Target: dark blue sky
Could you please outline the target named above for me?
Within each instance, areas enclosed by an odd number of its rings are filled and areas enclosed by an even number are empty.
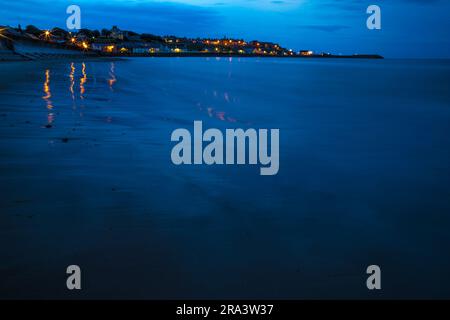
[[[278,42],[285,46],[296,50],[305,49],[338,53],[379,53],[389,57],[441,57],[450,58],[450,0],[251,0],[112,0],[106,1],[70,0],[0,0],[0,25],[34,24],[42,28],[49,28],[55,26],[65,27],[66,7],[71,4],[80,5],[82,12],[82,27],[95,29],[116,25],[120,28],[163,35],[172,34],[181,36],[200,37],[241,37],[247,40],[255,39]],[[366,7],[371,4],[378,4],[382,10],[382,30],[367,30],[366,25]]]

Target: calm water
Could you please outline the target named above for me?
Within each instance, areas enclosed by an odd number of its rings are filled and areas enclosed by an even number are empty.
[[[43,298],[363,298],[450,297],[450,61],[383,61],[255,59],[146,58],[131,60],[0,64],[0,276],[0,297]],[[173,166],[170,160],[170,132],[181,127],[192,130],[193,120],[202,120],[205,128],[280,128],[280,172],[274,177],[259,176],[259,166]],[[82,292],[68,292],[65,288],[65,268],[72,263],[82,266]],[[382,293],[367,292],[365,268],[373,263],[382,266]]]

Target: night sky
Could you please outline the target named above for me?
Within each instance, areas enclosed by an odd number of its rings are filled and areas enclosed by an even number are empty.
[[[450,0],[245,0],[121,0],[99,1],[77,0],[23,0],[19,1],[1,0],[0,13],[0,25],[23,26],[33,24],[41,28],[50,28],[56,26],[65,28],[67,6],[71,4],[80,5],[82,13],[82,28],[99,29],[116,25],[122,29],[164,35],[172,35],[194,37],[236,37],[248,40],[274,41],[294,50],[308,49],[327,52],[348,54],[357,53],[378,53],[387,57],[400,58],[432,57],[450,58]],[[366,8],[371,4],[378,4],[382,10],[382,30],[367,30],[366,25]]]

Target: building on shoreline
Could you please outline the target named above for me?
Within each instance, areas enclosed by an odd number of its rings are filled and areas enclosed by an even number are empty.
[[[267,42],[263,42],[255,40],[248,42],[242,39],[233,39],[225,37],[221,39],[215,38],[191,38],[171,36],[162,37],[150,34],[139,34],[132,31],[128,31],[122,30],[115,26],[110,29],[97,30],[81,29],[76,32],[69,32],[59,28],[54,28],[50,30],[42,30],[34,26],[29,25],[23,31],[20,26],[16,28],[7,27],[8,33],[15,33],[15,36],[25,38],[75,47],[85,50],[89,50],[106,53],[117,54],[131,54],[180,53],[205,53],[228,54],[263,55],[281,56],[289,54],[289,51],[278,44]]]
[[[84,54],[99,55],[123,55],[127,56],[134,55],[142,56],[149,55],[175,56],[180,55],[191,56],[214,55],[221,55],[283,57],[341,57],[382,58],[378,55],[358,55],[338,56],[327,53],[315,53],[311,50],[302,50],[298,52],[283,47],[277,43],[254,40],[248,42],[242,39],[222,38],[191,38],[171,36],[159,36],[147,33],[139,34],[132,31],[124,31],[115,26],[110,29],[95,30],[81,29],[76,32],[69,32],[60,28],[54,28],[50,30],[42,30],[29,24],[24,30],[20,25],[16,28],[7,26],[0,29],[0,38],[3,42],[2,47],[6,47],[9,39],[9,50],[14,51],[15,43],[20,44],[28,54],[32,43],[32,50],[48,52],[54,50],[77,51]]]

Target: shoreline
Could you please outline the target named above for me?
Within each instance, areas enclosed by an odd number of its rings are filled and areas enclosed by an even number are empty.
[[[284,58],[303,59],[326,58],[332,58],[355,59],[384,59],[384,57],[380,55],[374,54],[366,54],[344,55],[315,55],[303,56],[299,55],[285,56],[270,55],[250,54],[226,53],[212,53],[190,52],[185,53],[164,53],[142,54],[127,54],[129,55],[122,54],[100,54],[101,56],[108,57],[222,57],[257,58]]]
[[[47,43],[36,40],[31,40],[17,39],[8,46],[0,46],[0,62],[47,60],[61,59],[98,58],[106,57],[111,58],[142,57],[159,57],[163,58],[182,57],[200,57],[215,58],[219,57],[258,58],[322,59],[384,59],[383,56],[376,54],[361,54],[345,55],[327,54],[323,53],[319,54],[301,55],[276,55],[252,53],[218,52],[202,52],[198,51],[182,52],[128,53],[109,53],[93,50],[84,50],[66,45],[51,43]]]
[[[112,59],[135,58],[252,58],[275,59],[353,59],[376,60],[386,59],[379,55],[323,55],[301,56],[276,56],[248,54],[216,54],[194,53],[169,53],[147,54],[139,54],[117,55],[97,53],[92,52],[85,54],[65,54],[57,53],[37,54],[29,53],[25,54],[12,51],[6,55],[3,55],[0,51],[0,63],[5,62],[43,61],[72,59],[90,59],[94,60],[99,59]]]

